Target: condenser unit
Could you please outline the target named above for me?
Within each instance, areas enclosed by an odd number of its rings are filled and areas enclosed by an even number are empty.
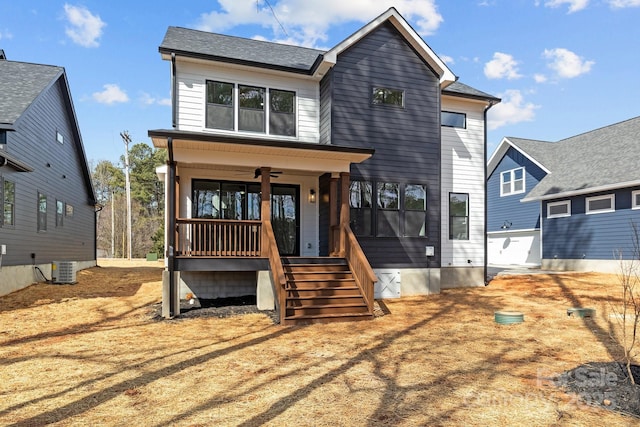
[[[52,282],[55,284],[72,284],[76,283],[76,261],[52,261],[51,272]]]

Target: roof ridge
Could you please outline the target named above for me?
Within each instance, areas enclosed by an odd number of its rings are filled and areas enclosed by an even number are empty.
[[[565,141],[571,140],[585,135],[595,133],[603,130],[621,125],[625,123],[632,122],[630,121],[640,120],[640,116],[630,118],[611,124],[602,126],[598,128],[587,131],[565,138],[561,139],[557,141],[559,143]]]

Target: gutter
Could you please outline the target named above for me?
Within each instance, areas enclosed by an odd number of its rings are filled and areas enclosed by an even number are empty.
[[[488,284],[487,278],[488,276],[488,237],[487,232],[488,224],[487,189],[488,167],[486,157],[488,142],[487,119],[487,114],[490,108],[491,108],[500,101],[490,100],[483,113],[484,119],[484,146],[483,151],[485,159],[484,162],[484,237],[483,235],[484,243],[484,251],[483,270],[485,285],[486,287]]]
[[[168,210],[167,215],[169,220],[168,225],[167,253],[168,268],[169,276],[169,317],[172,318],[176,315],[179,307],[174,307],[174,303],[176,296],[175,263],[175,244],[176,222],[176,205],[175,201],[176,167],[173,154],[173,140],[170,136],[168,139],[168,169],[169,175],[168,184]]]
[[[172,127],[175,129],[177,126],[177,92],[176,69],[176,56],[173,51],[171,54],[171,93],[172,115]]]

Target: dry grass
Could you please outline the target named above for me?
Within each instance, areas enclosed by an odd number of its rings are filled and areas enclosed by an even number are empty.
[[[161,269],[155,262],[122,268],[104,265],[78,273],[78,285],[35,285],[0,299],[0,425],[39,426],[51,423],[60,426],[113,425],[167,426],[258,425],[285,426],[561,425],[632,425],[636,420],[597,408],[587,407],[543,379],[589,361],[609,361],[619,356],[618,349],[610,335],[609,312],[610,291],[618,285],[615,276],[586,274],[499,277],[487,287],[446,291],[439,295],[384,301],[389,313],[372,321],[285,328],[271,324],[266,316],[255,314],[232,318],[200,318],[171,321],[152,321],[151,305],[160,301]],[[525,312],[525,324],[500,326],[494,322],[494,311],[510,309]],[[596,319],[567,318],[566,309],[576,306],[596,307]]]

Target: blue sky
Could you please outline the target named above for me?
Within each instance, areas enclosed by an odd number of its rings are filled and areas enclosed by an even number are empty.
[[[113,0],[109,1],[0,0],[0,45],[10,60],[65,66],[67,73],[88,159],[94,163],[104,159],[117,162],[124,149],[119,133],[127,129],[135,142],[149,143],[146,130],[171,127],[169,64],[159,58],[158,47],[168,26],[180,26],[245,37],[323,48],[332,47],[391,6],[395,6],[437,54],[443,58],[462,82],[501,98],[503,102],[489,111],[489,156],[504,135],[554,141],[640,115],[640,83],[637,76],[640,69],[640,0],[409,0],[395,1],[373,0],[192,0],[185,2],[158,0],[151,2]]]

